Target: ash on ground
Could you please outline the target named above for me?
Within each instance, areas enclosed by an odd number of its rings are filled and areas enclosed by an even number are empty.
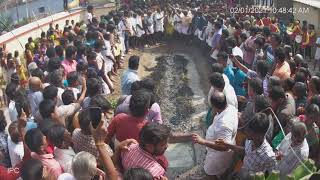
[[[184,56],[176,55],[170,55],[168,56],[163,56],[156,58],[157,65],[152,70],[153,72],[150,76],[156,83],[157,102],[159,102],[161,109],[162,116],[165,124],[170,126],[174,131],[186,132],[191,130],[191,115],[196,111],[192,105],[192,96],[194,95],[191,89],[188,84],[188,69],[187,71],[188,60]]]

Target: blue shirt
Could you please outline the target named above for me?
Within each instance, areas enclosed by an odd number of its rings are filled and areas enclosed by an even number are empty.
[[[121,95],[130,95],[131,93],[131,86],[133,82],[138,81],[140,80],[138,76],[137,71],[135,70],[128,69],[127,72],[126,70],[122,76],[121,81]]]
[[[43,96],[41,91],[39,91],[33,92],[31,89],[30,92],[28,94],[28,98],[31,109],[31,113],[34,118],[39,108],[39,103],[43,101]]]
[[[231,66],[232,65],[227,65],[227,66],[224,70],[224,74],[228,77],[229,81],[232,86],[234,85],[235,77],[234,71],[233,70]]]
[[[235,69],[234,70],[234,84],[232,85],[234,88],[236,95],[242,96],[246,96],[247,93],[245,88],[244,88],[243,84],[245,81],[247,77],[245,73],[239,69],[237,68]]]

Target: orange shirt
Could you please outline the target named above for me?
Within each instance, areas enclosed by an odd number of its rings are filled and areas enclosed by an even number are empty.
[[[280,78],[281,81],[282,79],[282,81],[287,79],[290,78],[291,72],[290,67],[288,63],[289,62],[284,61],[284,63],[280,64],[279,63],[277,64],[275,69],[273,73],[273,76],[276,76]]]

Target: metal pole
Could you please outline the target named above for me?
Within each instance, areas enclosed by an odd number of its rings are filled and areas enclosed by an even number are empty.
[[[26,6],[25,4],[26,9],[27,21],[28,22],[29,22],[29,18],[28,5],[28,0],[24,0],[26,1]]]
[[[18,1],[16,0],[16,9],[17,17],[18,23],[20,21],[18,7]]]

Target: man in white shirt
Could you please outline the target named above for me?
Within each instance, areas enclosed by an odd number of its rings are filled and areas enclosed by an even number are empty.
[[[87,15],[86,20],[86,24],[91,24],[92,23],[92,19],[95,17],[93,13],[93,6],[91,5],[90,4],[87,8],[87,12],[86,17]]]
[[[224,94],[225,94],[227,100],[227,104],[233,106],[237,109],[238,109],[238,104],[237,97],[233,88],[230,84],[226,84],[224,79],[228,78],[226,77],[224,78],[222,74],[217,72],[214,72],[210,77],[210,81],[212,89],[211,88],[209,93],[213,94],[212,91],[218,91],[223,93]]]
[[[16,165],[22,161],[24,154],[24,148],[21,135],[20,134],[18,128],[18,123],[19,122],[15,121],[10,124],[8,129],[9,133],[8,139],[7,140],[8,144],[8,148],[11,162],[12,167],[16,166]]]
[[[237,109],[233,106],[227,104],[226,96],[221,92],[215,91],[210,99],[215,116],[213,122],[207,131],[205,140],[198,135],[193,133],[193,142],[203,145],[207,147],[207,153],[206,158],[204,164],[204,169],[206,174],[211,177],[214,178],[213,176],[218,177],[224,173],[230,166],[232,161],[233,153],[232,151],[228,150],[223,146],[221,146],[215,143],[216,140],[221,139],[231,144],[235,144],[235,137],[237,132],[238,124],[238,120]]]

